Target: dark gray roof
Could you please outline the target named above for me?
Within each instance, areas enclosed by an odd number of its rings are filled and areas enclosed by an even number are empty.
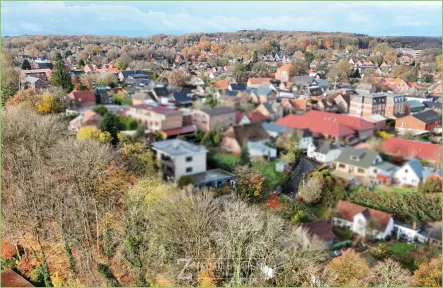
[[[181,104],[187,104],[192,103],[192,97],[188,97],[188,95],[183,91],[176,91],[178,92],[174,92],[173,95],[175,101]]]
[[[232,83],[230,84],[231,90],[236,91],[242,91],[246,90],[247,87],[246,86],[244,83],[235,83],[237,84]]]
[[[414,114],[411,116],[423,122],[428,124],[436,122],[440,120],[441,120],[441,114],[436,112],[432,110],[429,110]]]
[[[442,224],[440,221],[440,223],[431,229],[428,235],[428,238],[432,238],[430,239],[441,241],[442,239]]]
[[[144,74],[142,70],[123,70],[119,72],[124,76],[122,77],[126,78],[131,75],[136,74]]]
[[[293,132],[296,133],[297,137],[301,140],[302,138],[311,137],[312,135],[309,129],[298,129]]]
[[[170,94],[167,89],[166,87],[157,87],[153,88],[154,91],[158,98],[159,97],[169,97],[170,95]]]
[[[295,76],[294,75],[293,80],[294,85],[298,86],[299,85],[306,85],[310,84],[314,81],[314,77],[299,76]]]
[[[316,152],[323,154],[327,154],[330,150],[334,150],[338,149],[338,146],[332,142],[328,141],[320,140],[316,141],[315,140],[314,144],[316,147]]]
[[[222,107],[217,107],[210,109],[202,109],[201,111],[211,116],[219,115],[224,114],[231,113],[235,113],[235,109],[229,106],[220,106]]]
[[[265,102],[264,104],[263,102],[263,106],[267,109],[270,114],[275,114],[274,109],[273,111],[272,106],[269,102]]]
[[[440,102],[424,101],[423,100],[423,104],[424,104],[426,108],[438,109],[441,110],[442,108],[442,104]]]
[[[336,161],[339,162],[359,167],[364,168],[369,168],[372,164],[374,160],[377,156],[379,156],[377,152],[370,150],[363,149],[359,149],[349,146],[347,146],[342,152]]]

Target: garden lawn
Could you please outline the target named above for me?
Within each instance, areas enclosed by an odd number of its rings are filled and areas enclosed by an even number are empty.
[[[233,173],[234,167],[240,160],[241,159],[237,156],[232,154],[216,152],[217,153],[211,154],[213,155],[208,155],[208,163],[211,167],[212,168],[218,168],[226,170]]]
[[[375,187],[374,186],[373,191],[380,194],[386,194],[390,192],[404,193],[408,193],[415,192],[416,190],[416,188],[412,188],[394,187],[385,186],[383,187]]]
[[[271,186],[275,186],[280,181],[282,177],[282,173],[276,171],[275,169],[275,165],[277,161],[278,160],[275,160],[270,162],[266,161],[258,161],[252,162],[252,165],[255,170],[265,176],[266,179]]]
[[[390,251],[392,255],[398,256],[402,256],[409,250],[415,247],[415,245],[414,244],[400,243],[394,243],[389,246],[389,251]]]
[[[325,213],[328,209],[328,207],[318,206],[309,206],[309,210],[318,218],[320,219],[324,219],[324,215]]]

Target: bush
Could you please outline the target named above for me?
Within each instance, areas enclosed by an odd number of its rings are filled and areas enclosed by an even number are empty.
[[[120,124],[120,129],[123,131],[135,130],[138,128],[138,124],[136,120],[130,117],[126,116],[122,116],[118,115],[117,117],[118,121]]]
[[[341,242],[340,242],[333,245],[330,249],[333,250],[340,250],[344,248],[348,248],[352,246],[352,241],[350,240],[346,240]]]
[[[194,184],[194,181],[192,177],[187,175],[186,175],[184,176],[183,176],[179,179],[178,184],[179,187],[182,188],[190,184]]]
[[[307,221],[308,221],[308,217],[305,211],[301,210],[299,210],[291,217],[291,221],[295,224],[301,224]]]

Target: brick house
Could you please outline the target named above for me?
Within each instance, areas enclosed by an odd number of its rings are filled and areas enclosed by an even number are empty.
[[[251,89],[252,88],[261,88],[263,83],[270,83],[271,78],[249,78],[247,82],[247,88]]]
[[[259,103],[257,104],[264,103],[270,101],[274,101],[276,98],[277,94],[273,89],[269,88],[261,88],[253,91],[250,95],[250,100],[254,103]]]
[[[93,126],[99,129],[100,128],[100,124],[103,118],[102,116],[96,113],[93,110],[89,109],[83,113],[79,115],[71,121],[70,121],[69,125],[71,130],[77,131],[81,128],[87,126]]]
[[[92,106],[96,105],[96,98],[93,92],[91,91],[73,91],[67,95],[66,98],[66,104],[70,107],[79,107]]]
[[[258,143],[264,143],[270,140],[270,136],[263,127],[261,123],[253,123],[251,124],[239,125],[231,127],[224,133],[223,138],[221,144],[221,149],[226,152],[231,153],[238,155],[240,154],[243,144],[251,142]]]
[[[191,112],[192,124],[204,131],[208,131],[213,128],[218,123],[222,123],[224,130],[232,126],[236,125],[236,111],[232,107],[226,106],[217,107],[210,109],[194,110]]]
[[[283,108],[280,103],[272,103],[266,102],[261,104],[254,110],[259,112],[265,116],[271,121],[275,121],[282,118],[283,116]]]
[[[40,92],[47,89],[49,85],[48,84],[47,82],[42,80],[42,79],[30,76],[27,76],[23,81],[23,89],[32,89]]]
[[[402,95],[398,94],[382,93],[373,93],[375,94],[359,95],[351,96],[349,114],[353,116],[362,117],[369,117],[373,115],[381,115],[388,118],[393,118],[400,117],[405,114],[405,108],[406,98]]]
[[[436,112],[433,110],[428,110],[421,112],[417,113],[397,119],[395,125],[395,129],[405,131],[414,130],[431,131],[435,128],[441,126],[442,124],[441,114]]]
[[[133,118],[141,125],[146,129],[153,131],[158,131],[174,129],[183,127],[183,117],[182,112],[178,110],[160,106],[153,106],[145,104],[139,104],[141,105],[130,106],[125,114]]]
[[[278,68],[275,74],[275,79],[279,80],[282,82],[289,82],[291,79],[292,81],[291,77],[290,72],[292,68],[292,65],[290,64],[286,64]]]
[[[437,164],[441,163],[442,157],[442,145],[434,144],[427,142],[408,140],[400,138],[391,138],[382,142],[380,146],[380,151],[386,154],[396,156],[401,156],[410,159],[416,158],[428,161],[428,162]]]
[[[441,81],[434,84],[430,87],[428,88],[428,92],[432,95],[436,95],[441,96],[442,94],[442,86],[441,82]]]

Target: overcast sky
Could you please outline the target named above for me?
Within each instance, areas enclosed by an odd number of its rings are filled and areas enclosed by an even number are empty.
[[[43,34],[75,34],[142,36],[160,33],[173,34],[180,34],[196,32],[229,32],[247,29],[259,29],[299,31],[349,32],[380,36],[442,36],[442,2],[436,2],[271,2],[190,2],[186,1],[178,2],[56,2],[1,2],[2,35]]]

